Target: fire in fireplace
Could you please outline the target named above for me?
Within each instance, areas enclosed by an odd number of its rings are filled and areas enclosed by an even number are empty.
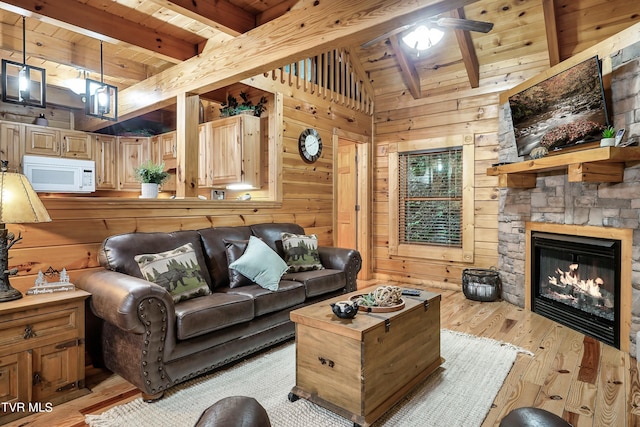
[[[619,240],[575,236],[542,232],[532,232],[531,293],[532,311],[614,346],[620,349],[619,322],[619,312],[621,257],[621,245]]]

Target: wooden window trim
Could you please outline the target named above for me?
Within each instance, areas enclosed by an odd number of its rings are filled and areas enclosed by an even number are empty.
[[[475,163],[474,150],[474,135],[465,134],[411,141],[407,141],[389,144],[388,157],[389,163],[389,255],[410,258],[420,258],[471,263],[474,261],[474,183]],[[435,245],[400,244],[398,227],[399,221],[399,153],[413,151],[462,146],[463,178],[462,248],[451,248]]]

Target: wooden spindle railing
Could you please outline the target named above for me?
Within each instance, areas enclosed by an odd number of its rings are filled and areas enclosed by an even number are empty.
[[[359,75],[352,65],[349,53],[342,49],[337,49],[284,66],[272,71],[272,79],[304,91],[308,93],[370,115],[373,114],[373,95],[363,82],[364,76]]]

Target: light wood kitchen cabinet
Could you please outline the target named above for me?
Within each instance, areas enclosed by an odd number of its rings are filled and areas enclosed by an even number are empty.
[[[0,424],[28,415],[32,412],[51,410],[53,406],[88,393],[85,387],[85,326],[84,321],[85,299],[90,295],[86,292],[80,290],[68,292],[58,292],[50,294],[29,295],[15,301],[3,302],[0,306],[0,388],[3,402],[13,404],[16,411],[0,411]]]
[[[149,138],[149,146],[151,158],[154,163],[158,164],[162,162],[162,156],[163,150],[161,144],[162,143],[160,135],[156,135]]]
[[[176,142],[176,131],[154,136],[149,138],[151,157],[152,161],[157,164],[164,164],[164,170],[169,173],[169,179],[162,184],[160,188],[161,191],[168,191],[175,192],[176,188],[176,165],[177,161]]]
[[[61,147],[61,156],[64,157],[82,159],[92,159],[92,142],[91,135],[85,132],[65,130],[60,130],[60,138],[62,142]]]
[[[211,122],[212,159],[210,160],[213,169],[212,186],[221,186],[234,183],[243,183],[251,185],[256,188],[260,188],[260,150],[261,144],[260,117],[245,115],[238,115]]]
[[[162,160],[164,161],[172,159],[176,159],[177,154],[176,139],[176,131],[172,132],[165,133],[160,135],[161,141],[160,146],[162,150]]]
[[[117,137],[108,135],[93,135],[94,143],[95,162],[96,170],[96,190],[114,190],[118,188],[117,172]]]
[[[149,147],[150,138],[146,137],[118,137],[118,190],[140,190],[141,187],[135,176],[135,169],[150,158]]]
[[[52,156],[58,156],[81,159],[91,159],[92,155],[91,151],[92,145],[90,135],[84,132],[68,130],[56,129],[41,126],[31,125],[25,125],[25,137],[24,150],[25,154]]]
[[[2,159],[8,161],[8,167],[9,171],[21,171],[20,164],[21,166],[22,154],[21,149],[24,138],[24,126],[16,123],[1,122],[0,125],[0,155]]]

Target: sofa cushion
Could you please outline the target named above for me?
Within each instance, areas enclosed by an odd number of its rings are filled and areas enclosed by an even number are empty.
[[[199,265],[203,266],[207,265],[204,257],[200,235],[195,231],[177,231],[168,233],[164,232],[143,233],[139,232],[115,235],[105,239],[98,253],[98,258],[100,265],[107,269],[142,279],[144,278],[134,257],[137,255],[163,252],[172,250],[187,243],[192,243],[196,256]],[[212,283],[207,270],[203,268],[203,278],[208,283]],[[224,255],[224,245],[222,250]]]
[[[244,253],[240,258],[229,264],[229,268],[237,271],[259,285],[272,291],[277,290],[280,279],[288,267],[279,255],[257,237],[251,236]]]
[[[175,303],[193,298],[211,294],[210,288],[204,278],[203,269],[198,263],[194,248],[192,243],[187,243],[174,249],[164,252],[148,254],[141,254],[134,257],[144,278],[165,288],[172,296]]]
[[[277,291],[271,291],[261,287],[256,284],[235,288],[222,288],[219,292],[246,296],[252,298],[254,302],[254,313],[255,317],[275,312],[293,307],[305,301],[305,289],[303,283],[283,280],[280,283]]]
[[[175,305],[176,321],[176,331],[178,339],[184,340],[251,320],[254,316],[254,304],[251,297],[237,294],[228,294],[215,292],[210,295],[182,302]]]
[[[262,240],[275,251],[284,259],[284,252],[282,246],[282,240],[281,233],[286,232],[294,234],[305,234],[304,230],[300,225],[293,223],[264,223],[260,224],[255,224],[250,226],[251,231],[254,235]]]
[[[281,235],[285,261],[289,267],[287,272],[296,272],[314,270],[319,270],[324,268],[320,261],[318,250],[318,242],[316,234],[308,235],[303,235],[284,232]]]
[[[227,261],[229,265],[241,257],[246,249],[249,240],[241,240],[239,241],[235,240],[229,241],[225,240],[226,246]],[[251,280],[236,270],[229,268],[229,287],[233,288],[254,284]]]
[[[201,229],[197,231],[202,240],[202,244],[206,257],[206,261],[211,279],[212,289],[214,290],[219,287],[229,287],[229,271],[227,259],[225,240],[248,240],[251,235],[251,229],[247,226],[238,226],[236,227],[220,227]]]
[[[307,298],[313,297],[341,289],[345,287],[345,274],[343,271],[331,269],[322,269],[324,270],[319,270],[291,273],[286,273],[282,279],[285,280],[297,281],[303,283],[305,288]]]

